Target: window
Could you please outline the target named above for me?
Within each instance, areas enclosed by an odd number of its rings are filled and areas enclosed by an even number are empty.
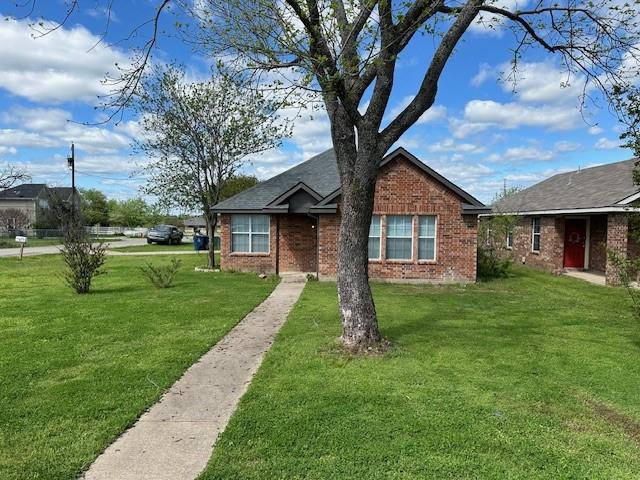
[[[376,215],[372,215],[371,224],[369,232],[368,247],[368,258],[371,260],[376,260],[380,259],[381,226],[380,221],[380,216]]]
[[[536,252],[540,252],[540,239],[541,235],[540,218],[532,218],[532,251]]]
[[[410,260],[412,257],[412,216],[387,216],[386,247],[386,259]]]
[[[233,215],[231,221],[231,251],[235,253],[269,253],[269,226],[270,224],[268,215]]]
[[[510,230],[507,232],[506,239],[506,248],[508,249],[512,249],[513,247],[513,232],[514,231]]]
[[[418,243],[418,260],[436,260],[436,216],[419,216]]]

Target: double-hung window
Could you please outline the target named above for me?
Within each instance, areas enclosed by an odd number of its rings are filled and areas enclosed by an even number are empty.
[[[381,230],[380,215],[373,215],[371,221],[369,233],[368,244],[368,258],[371,260],[379,260],[380,258]]]
[[[412,217],[407,215],[401,216],[387,216],[386,233],[386,259],[395,260],[412,260]]]
[[[513,247],[513,230],[509,230],[507,233],[506,238],[506,248],[508,249],[512,249]]]
[[[436,216],[419,216],[418,241],[418,260],[436,260],[436,229],[437,221]]]
[[[238,215],[232,215],[231,222],[231,251],[235,253],[269,253],[269,215],[254,215],[240,214]]]
[[[541,229],[540,218],[532,218],[532,251],[536,252],[540,252]]]

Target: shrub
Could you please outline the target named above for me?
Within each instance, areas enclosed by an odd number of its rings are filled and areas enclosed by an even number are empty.
[[[102,242],[93,244],[84,227],[78,222],[71,221],[64,226],[63,247],[61,251],[62,256],[67,268],[63,275],[68,285],[72,288],[79,294],[89,293],[93,277],[103,273],[100,269],[104,263],[106,258],[106,248]]]
[[[636,318],[640,319],[640,288],[638,288],[638,273],[640,270],[640,259],[636,258],[631,259],[620,255],[612,250],[608,250],[608,257],[616,272],[619,283],[625,287],[631,300],[632,310]]]
[[[144,275],[151,283],[151,284],[157,288],[167,288],[171,286],[178,272],[181,262],[174,258],[169,262],[171,263],[165,265],[155,266],[149,263],[145,266],[141,267],[141,270]]]
[[[484,281],[500,278],[503,278],[507,276],[512,263],[509,259],[503,259],[498,256],[495,249],[482,246],[479,246],[477,253],[477,276],[479,280]]]

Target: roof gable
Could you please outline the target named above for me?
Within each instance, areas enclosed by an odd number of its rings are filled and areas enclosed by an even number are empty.
[[[311,208],[312,211],[321,211],[335,209],[335,200],[340,194],[340,182],[335,154],[332,148],[280,174],[215,205],[214,211],[222,213],[245,212],[249,213],[265,211],[280,212],[286,212],[289,207],[287,200],[303,192],[317,201]],[[486,207],[477,199],[423,163],[419,159],[403,148],[399,148],[384,157],[381,163],[380,168],[399,158],[407,160],[423,172],[453,192],[460,198],[462,203],[482,209]]]

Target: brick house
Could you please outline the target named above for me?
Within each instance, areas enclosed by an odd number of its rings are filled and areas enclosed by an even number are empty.
[[[493,214],[517,215],[517,221],[513,232],[504,239],[504,248],[519,262],[550,271],[582,270],[604,275],[607,283],[616,283],[617,278],[615,269],[608,258],[607,251],[612,250],[622,255],[633,254],[637,248],[629,232],[629,213],[640,196],[640,188],[633,184],[632,174],[636,159],[624,161],[556,175],[499,202],[493,206]]]
[[[478,214],[490,211],[481,202],[431,169],[404,149],[397,149],[384,158],[379,168],[369,240],[369,271],[371,278],[385,280],[423,282],[474,282],[476,278],[476,257]],[[319,279],[334,279],[336,275],[337,244],[340,219],[340,184],[334,152],[329,150],[216,205],[213,210],[220,214],[221,232],[221,265],[223,269],[271,273],[302,272],[316,273]]]

